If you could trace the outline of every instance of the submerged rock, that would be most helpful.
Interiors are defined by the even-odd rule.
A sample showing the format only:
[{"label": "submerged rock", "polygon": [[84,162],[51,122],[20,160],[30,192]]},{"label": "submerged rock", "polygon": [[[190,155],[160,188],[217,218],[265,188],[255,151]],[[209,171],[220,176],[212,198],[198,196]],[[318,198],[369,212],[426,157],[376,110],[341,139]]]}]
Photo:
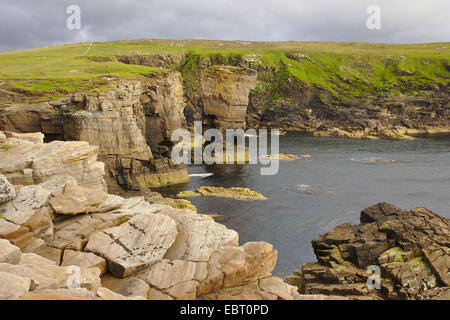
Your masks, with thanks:
[{"label": "submerged rock", "polygon": [[247,188],[233,187],[234,188],[213,187],[203,186],[194,191],[184,191],[177,194],[177,197],[185,197],[206,196],[223,197],[228,198],[232,198],[240,200],[268,200],[263,195],[255,191],[251,190]]},{"label": "submerged rock", "polygon": [[292,160],[297,159],[297,156],[292,154],[288,154],[278,153],[280,154],[275,154],[267,155],[262,157],[263,159],[278,160]]},{"label": "submerged rock", "polygon": [[49,203],[53,210],[58,214],[71,215],[75,215],[92,211],[95,207],[99,205],[106,199],[107,195],[102,189],[93,189],[79,186],[74,184],[68,183],[63,188],[56,191],[52,194]]}]

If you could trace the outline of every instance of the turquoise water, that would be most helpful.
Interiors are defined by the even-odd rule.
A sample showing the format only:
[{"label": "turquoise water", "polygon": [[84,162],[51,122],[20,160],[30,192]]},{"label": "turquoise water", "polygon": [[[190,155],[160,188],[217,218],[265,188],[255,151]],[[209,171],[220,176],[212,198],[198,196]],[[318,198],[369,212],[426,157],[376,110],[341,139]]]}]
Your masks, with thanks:
[{"label": "turquoise water", "polygon": [[165,192],[171,194],[183,190],[193,190],[201,186],[248,187],[265,195],[270,200],[264,201],[243,201],[231,199],[204,197],[189,198],[201,213],[217,213],[224,216],[217,221],[239,232],[241,244],[248,241],[266,241],[274,245],[279,252],[278,261],[274,274],[282,276],[290,274],[306,262],[316,261],[311,245],[312,239],[344,222],[359,223],[359,211],[382,200],[404,208],[424,206],[443,216],[450,218],[450,135],[419,139],[412,141],[378,141],[312,137],[299,133],[290,133],[280,137],[280,152],[301,155],[312,155],[309,159],[289,161],[281,161],[279,173],[274,176],[260,176],[259,165],[231,166],[221,168],[194,166],[188,168],[190,173],[214,173],[208,177],[191,177],[189,184]]}]

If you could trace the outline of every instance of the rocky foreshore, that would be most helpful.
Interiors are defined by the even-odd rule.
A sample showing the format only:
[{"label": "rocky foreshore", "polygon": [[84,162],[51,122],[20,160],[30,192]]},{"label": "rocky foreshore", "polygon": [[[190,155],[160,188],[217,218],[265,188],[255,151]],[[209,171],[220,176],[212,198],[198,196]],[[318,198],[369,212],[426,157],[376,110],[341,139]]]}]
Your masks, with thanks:
[{"label": "rocky foreshore", "polygon": [[[329,296],[341,296],[350,299],[398,299],[421,300],[429,299],[450,300],[450,221],[424,208],[417,208],[410,210],[404,210],[387,203],[381,203],[361,211],[360,225],[343,224],[313,240],[312,245],[318,262],[307,263],[287,278],[288,283],[297,286],[300,294],[321,294]],[[377,267],[381,271],[379,288],[373,286],[375,277],[366,271],[370,265],[373,273]]]},{"label": "rocky foreshore", "polygon": [[[1,143],[10,147],[0,149],[0,299],[105,299],[112,300],[135,299],[304,299],[450,299],[450,221],[424,208],[403,210],[387,203],[380,203],[362,211],[359,225],[343,224],[311,241],[318,261],[305,264],[284,282],[281,278],[270,275],[277,261],[277,251],[267,242],[249,242],[239,246],[237,233],[214,221],[210,216],[197,213],[190,202],[177,199],[166,199],[153,192],[128,198],[108,193],[103,176],[103,164],[97,161],[98,148],[81,141],[58,141],[43,143],[41,133],[21,134],[6,132],[0,134]],[[366,270],[370,266],[380,269],[380,288],[370,287],[374,277]]]},{"label": "rocky foreshore", "polygon": [[[265,242],[249,242],[239,246],[237,233],[216,222],[210,217],[188,209],[177,209],[165,204],[148,202],[142,197],[125,198],[107,193],[103,179],[94,181],[83,179],[94,166],[103,169],[96,160],[98,148],[90,148],[88,143],[74,141],[42,143],[40,135],[14,134],[14,137],[2,138],[11,148],[0,150],[0,258],[0,299],[105,299],[112,300],[135,299],[289,299],[329,299],[322,295],[309,297],[298,294],[296,288],[271,275],[276,263],[277,253],[273,246]],[[89,157],[80,155],[86,149],[92,152]],[[60,150],[72,151],[76,147],[78,152],[54,153]]]}]

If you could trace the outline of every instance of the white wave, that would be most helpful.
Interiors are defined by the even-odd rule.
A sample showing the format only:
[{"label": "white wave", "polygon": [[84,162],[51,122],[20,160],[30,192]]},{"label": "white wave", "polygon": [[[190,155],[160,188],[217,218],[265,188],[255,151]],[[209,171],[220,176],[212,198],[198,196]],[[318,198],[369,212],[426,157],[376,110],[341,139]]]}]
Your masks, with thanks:
[{"label": "white wave", "polygon": [[189,177],[199,177],[204,178],[209,177],[215,175],[212,173],[202,173],[198,174],[189,174]]}]

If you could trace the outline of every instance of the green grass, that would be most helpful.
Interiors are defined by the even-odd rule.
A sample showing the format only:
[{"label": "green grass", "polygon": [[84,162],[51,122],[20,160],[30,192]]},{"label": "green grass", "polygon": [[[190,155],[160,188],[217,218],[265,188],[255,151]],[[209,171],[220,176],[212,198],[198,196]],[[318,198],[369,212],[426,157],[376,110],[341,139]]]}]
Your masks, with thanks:
[{"label": "green grass", "polygon": [[[161,53],[191,53],[182,66],[177,66],[183,75],[188,94],[195,94],[198,87],[199,59],[207,57],[213,64],[236,64],[247,55],[260,55],[262,65],[275,66],[279,72],[274,79],[274,83],[262,88],[271,92],[273,102],[283,98],[282,89],[289,76],[306,85],[314,86],[343,100],[363,97],[367,94],[385,92],[394,94],[404,91],[414,92],[431,83],[449,84],[449,72],[445,66],[450,60],[450,43],[442,43],[397,45],[341,42],[258,42],[182,40],[137,40],[115,42],[93,43],[87,55],[88,43],[66,45],[11,52],[0,53],[0,81],[5,80],[12,88],[34,92],[50,92],[53,98],[65,93],[81,90],[90,90],[100,85],[103,77],[141,78],[145,75],[160,71],[160,69],[111,61],[116,56]],[[307,60],[297,61],[286,57],[285,53],[300,53],[308,56],[312,61]],[[266,76],[260,73],[260,79]]]},{"label": "green grass", "polygon": [[2,145],[1,147],[0,145],[0,149],[3,150],[8,150],[13,147],[9,145]]}]

